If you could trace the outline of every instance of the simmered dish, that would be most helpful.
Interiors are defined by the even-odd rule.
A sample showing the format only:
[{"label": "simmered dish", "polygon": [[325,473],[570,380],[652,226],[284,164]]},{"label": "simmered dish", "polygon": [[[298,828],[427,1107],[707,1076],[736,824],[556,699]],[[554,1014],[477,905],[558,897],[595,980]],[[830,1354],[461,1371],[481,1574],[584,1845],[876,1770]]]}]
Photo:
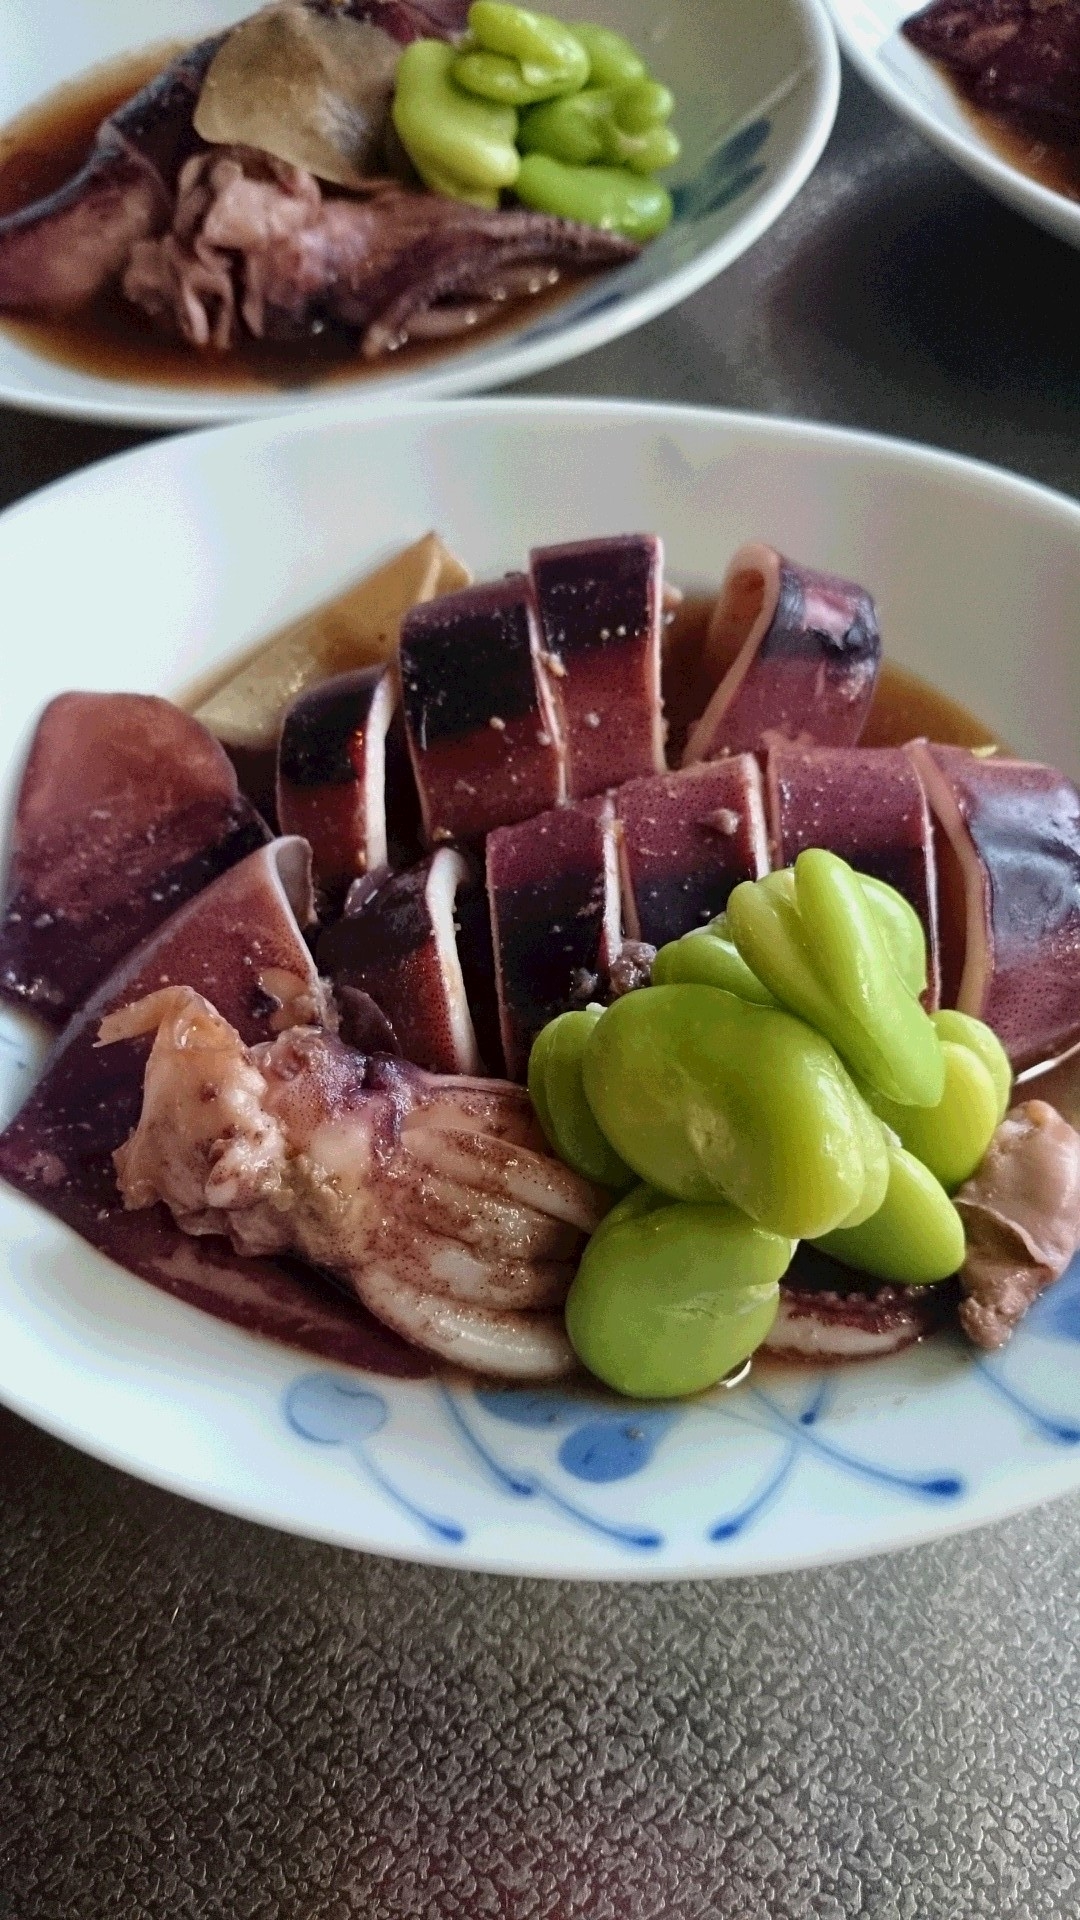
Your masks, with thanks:
[{"label": "simmered dish", "polygon": [[[495,0],[464,0],[277,0],[235,27],[188,48],[104,116],[78,169],[40,196],[0,205],[0,313],[40,319],[122,312],[146,332],[213,359],[264,343],[326,350],[327,335],[361,363],[461,339],[588,273],[631,260],[671,219],[671,198],[658,176],[678,155],[670,94],[623,37],[586,22],[575,26]],[[5,170],[18,176],[20,135],[13,131]],[[35,135],[28,130],[26,165],[33,177]]]},{"label": "simmered dish", "polygon": [[716,595],[690,603],[665,582],[661,539],[633,533],[534,549],[523,570],[483,584],[432,534],[260,649],[187,709],[145,694],[64,693],[41,716],[18,796],[0,948],[0,991],[60,1030],[40,1082],[0,1139],[0,1175],[136,1274],[226,1319],[335,1358],[406,1373],[444,1362],[505,1379],[552,1380],[584,1366],[618,1392],[658,1398],[694,1393],[736,1373],[758,1353],[785,1361],[869,1359],[954,1325],[979,1347],[999,1347],[1080,1245],[1080,1135],[1039,1092],[1038,1071],[1080,1046],[1080,794],[1060,772],[1010,757],[965,717],[884,668],[876,608],[866,589],[753,543],[737,552]]},{"label": "simmered dish", "polygon": [[984,128],[1013,161],[1042,182],[1074,197],[1080,192],[1080,0],[933,0],[904,23],[903,34],[949,76],[966,102],[979,113]]}]

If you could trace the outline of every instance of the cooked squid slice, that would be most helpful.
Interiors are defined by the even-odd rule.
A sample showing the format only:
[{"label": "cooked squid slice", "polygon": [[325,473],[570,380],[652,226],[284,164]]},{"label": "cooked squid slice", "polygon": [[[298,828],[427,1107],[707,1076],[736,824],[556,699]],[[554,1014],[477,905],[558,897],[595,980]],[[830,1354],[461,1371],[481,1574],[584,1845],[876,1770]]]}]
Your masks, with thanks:
[{"label": "cooked squid slice", "polygon": [[222,39],[219,34],[187,50],[103,122],[82,170],[48,197],[0,219],[0,311],[74,311],[88,302],[120,272],[134,244],[168,225],[176,176],[183,161],[197,143],[192,124],[193,110],[204,75]]},{"label": "cooked squid slice", "polygon": [[361,894],[359,903],[323,934],[318,943],[319,966],[338,985],[359,988],[370,995],[385,1016],[406,1059],[435,1072],[474,1074],[480,1071],[480,1059],[457,951],[455,909],[458,891],[470,882],[472,869],[457,849],[441,848],[418,866],[386,878]]},{"label": "cooked squid slice", "polygon": [[409,611],[401,625],[400,666],[406,727],[421,804],[424,834],[429,845],[454,838],[475,839],[500,824],[528,818],[565,800],[565,760],[547,680],[540,663],[540,635],[527,579],[519,574],[427,602]]},{"label": "cooked squid slice", "polygon": [[974,1344],[993,1351],[1003,1345],[1040,1293],[1063,1273],[1080,1245],[1080,1136],[1054,1108],[1037,1099],[1013,1109],[998,1128],[979,1168],[954,1197],[964,1222],[967,1252],[959,1280],[964,1297],[959,1309],[960,1324]]},{"label": "cooked squid slice", "polygon": [[122,958],[217,876],[270,838],[263,822],[239,792],[235,772],[221,746],[193,719],[164,699],[130,694],[67,693],[51,701],[38,724],[17,798],[7,899],[0,924],[0,992],[58,1024],[70,1016]]},{"label": "cooked squid slice", "polygon": [[770,839],[777,867],[789,867],[804,849],[825,846],[859,869],[899,890],[918,913],[928,940],[928,1008],[937,1007],[940,988],[937,913],[937,881],[932,822],[924,789],[908,752],[901,748],[821,748],[786,745],[771,748],[766,765],[766,796]]},{"label": "cooked squid slice", "polygon": [[797,1251],[794,1263],[781,1282],[779,1311],[760,1353],[790,1363],[828,1364],[884,1357],[901,1351],[946,1325],[955,1309],[955,1285],[951,1282],[936,1285],[908,1286],[871,1282],[803,1243]]},{"label": "cooked squid slice", "polygon": [[566,744],[568,796],[577,800],[665,768],[665,738],[660,681],[663,545],[655,535],[625,535],[536,549],[529,558],[543,636],[544,664],[550,678]]},{"label": "cooked squid slice", "polygon": [[760,769],[753,755],[746,754],[627,784],[613,797],[618,820],[624,920],[628,937],[658,947],[687,933],[723,911],[733,887],[743,880],[757,879],[770,869]]},{"label": "cooked squid slice", "polygon": [[[335,1274],[387,1325],[441,1357],[508,1377],[548,1378],[570,1367],[558,1306],[587,1233],[598,1223],[606,1202],[553,1157],[470,1129],[448,1131],[445,1114],[458,1098],[457,1085],[404,1064],[357,1055],[323,1029],[293,1030],[251,1050],[208,1002],[190,989],[172,987],[117,1012],[100,1027],[103,1046],[153,1032],[138,1124],[114,1155],[121,1195],[136,1210],[163,1200],[180,1226],[194,1234],[224,1233],[243,1254],[295,1254]],[[580,1222],[566,1259],[524,1256],[516,1220],[500,1241],[497,1212],[484,1206],[490,1195],[545,1212],[555,1223]],[[489,1237],[483,1247],[436,1228],[438,1213],[424,1195],[432,1171],[476,1192]],[[465,1082],[462,1103],[466,1119],[476,1119],[477,1083]],[[497,1105],[502,1092],[494,1082],[487,1098]],[[427,1126],[427,1108],[439,1110],[437,1124]]]},{"label": "cooked squid slice", "polygon": [[683,765],[739,751],[757,751],[781,740],[837,746],[854,745],[859,739],[874,692],[882,652],[874,602],[862,587],[832,575],[817,572],[784,558],[772,547],[752,542],[735,554],[711,617],[704,652],[719,682],[702,715],[689,730]]},{"label": "cooked squid slice", "polygon": [[278,750],[276,800],[280,831],[305,837],[311,845],[316,882],[330,890],[343,887],[356,877],[383,868],[387,860],[386,760],[388,734],[398,702],[396,675],[376,667],[334,677],[301,694],[285,714]]},{"label": "cooked squid slice", "polygon": [[511,1078],[523,1078],[533,1038],[555,1013],[598,996],[621,945],[617,847],[613,803],[609,797],[553,809],[532,819],[491,832],[487,842],[487,874],[504,1058]]},{"label": "cooked squid slice", "polygon": [[937,827],[943,1003],[985,1020],[996,1031],[1017,1071],[1060,1056],[1080,1038],[1080,798],[1074,785],[1055,769],[998,756],[988,757],[962,749],[918,742],[909,749],[925,787]]},{"label": "cooked squid slice", "polygon": [[[430,1364],[347,1296],[310,1271],[301,1274],[289,1261],[239,1257],[223,1239],[188,1238],[161,1207],[126,1213],[118,1199],[111,1155],[139,1120],[146,1040],[100,1048],[95,1043],[101,1017],[155,991],[164,982],[191,983],[212,997],[249,1042],[265,1040],[295,1020],[319,1019],[323,993],[299,925],[310,922],[312,905],[307,848],[298,841],[280,841],[237,865],[181,909],[134,955],[124,961],[62,1035],[41,1079],[0,1140],[0,1176],[120,1266],[176,1299],[242,1328],[332,1360],[407,1377],[425,1374]],[[507,1087],[505,1100],[473,1081],[462,1084],[462,1116],[525,1135],[535,1129],[524,1093]]]}]

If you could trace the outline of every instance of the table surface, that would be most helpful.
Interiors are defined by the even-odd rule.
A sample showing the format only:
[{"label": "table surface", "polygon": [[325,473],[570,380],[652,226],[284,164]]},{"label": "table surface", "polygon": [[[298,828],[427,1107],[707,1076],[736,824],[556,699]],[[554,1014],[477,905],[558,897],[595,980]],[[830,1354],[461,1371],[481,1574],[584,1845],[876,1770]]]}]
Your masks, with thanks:
[{"label": "table surface", "polygon": [[[807,1575],[665,1589],[529,1583],[401,1566],[265,1533],[126,1479],[0,1412],[0,1920],[633,1920],[1075,1920],[1080,1910],[1080,1667],[1075,1654],[1080,1498],[942,1545]],[[641,395],[820,418],[962,449],[1080,494],[1077,362],[1080,258],[996,205],[888,113],[848,70],[837,128],[815,177],[773,232],[718,282],[635,335],[520,387],[534,393]],[[140,437],[0,411],[0,504]]]}]

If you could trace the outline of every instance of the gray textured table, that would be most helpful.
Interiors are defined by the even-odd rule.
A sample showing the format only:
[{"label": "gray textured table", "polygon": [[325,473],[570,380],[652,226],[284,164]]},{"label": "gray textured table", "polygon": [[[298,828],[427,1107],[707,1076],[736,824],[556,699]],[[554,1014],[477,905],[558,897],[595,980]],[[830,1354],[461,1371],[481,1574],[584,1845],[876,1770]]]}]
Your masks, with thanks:
[{"label": "gray textured table", "polygon": [[[1075,1920],[1080,1911],[1080,1665],[1076,1657],[1080,1499],[942,1546],[827,1572],[727,1585],[629,1589],[519,1583],[396,1566],[270,1535],[136,1484],[0,1414],[0,1920],[570,1920]],[[837,131],[818,172],[784,222],[716,285],[635,336],[528,385],[534,392],[635,393],[819,417],[903,434],[982,455],[1080,493],[1077,329],[1080,259],[997,207],[886,114],[848,73]],[[12,498],[135,437],[0,413],[0,498]]]}]

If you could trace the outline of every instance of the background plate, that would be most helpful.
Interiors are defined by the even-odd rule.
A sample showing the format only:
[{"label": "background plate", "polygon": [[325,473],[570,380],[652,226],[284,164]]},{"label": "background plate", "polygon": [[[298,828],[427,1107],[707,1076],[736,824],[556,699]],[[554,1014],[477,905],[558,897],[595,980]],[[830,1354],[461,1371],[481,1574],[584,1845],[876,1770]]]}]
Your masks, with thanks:
[{"label": "background plate", "polygon": [[[665,535],[671,576],[686,586],[716,584],[735,545],[752,536],[865,581],[876,593],[889,652],[967,701],[1017,745],[1077,769],[1080,506],[1002,473],[911,447],[799,424],[628,404],[478,401],[395,413],[257,423],[158,443],[68,479],[0,518],[0,565],[9,640],[0,727],[0,808],[3,814],[40,704],[65,686],[170,691],[256,639],[398,545],[435,525],[483,576],[521,564],[530,544],[643,527]],[[26,1201],[0,1187],[0,1398],[68,1440],[160,1484],[261,1521],[356,1547],[488,1570],[599,1578],[733,1574],[807,1565],[908,1543],[988,1520],[1080,1484],[1080,1270],[1054,1288],[1003,1355],[985,1362],[944,1338],[893,1361],[829,1373],[761,1373],[748,1386],[676,1408],[637,1408],[590,1390],[490,1396],[463,1384],[405,1384],[321,1366],[178,1305],[105,1261]],[[8,1013],[0,1018],[0,1103],[16,1106],[34,1070],[29,1030]]]},{"label": "background plate", "polygon": [[1008,205],[1074,247],[1080,247],[1080,203],[1040,183],[1011,163],[981,132],[953,88],[933,64],[899,33],[902,22],[920,9],[916,0],[826,0],[844,51],[879,95],[954,161]]},{"label": "background plate", "polygon": [[[654,69],[675,91],[683,157],[669,177],[677,208],[672,226],[629,267],[591,281],[565,305],[522,320],[520,327],[412,373],[374,372],[305,391],[200,391],[198,387],[133,384],[91,376],[45,359],[0,326],[0,400],[53,413],[141,424],[187,424],[278,412],[298,405],[333,411],[346,395],[376,409],[391,399],[430,398],[493,386],[551,366],[635,328],[695,291],[742,254],[784,210],[816,163],[835,117],[839,88],[838,50],[820,0],[593,0],[588,16],[619,28],[640,45]],[[45,93],[102,62],[165,41],[192,41],[254,10],[250,0],[124,0],[5,0],[0,12],[0,128]]]}]

